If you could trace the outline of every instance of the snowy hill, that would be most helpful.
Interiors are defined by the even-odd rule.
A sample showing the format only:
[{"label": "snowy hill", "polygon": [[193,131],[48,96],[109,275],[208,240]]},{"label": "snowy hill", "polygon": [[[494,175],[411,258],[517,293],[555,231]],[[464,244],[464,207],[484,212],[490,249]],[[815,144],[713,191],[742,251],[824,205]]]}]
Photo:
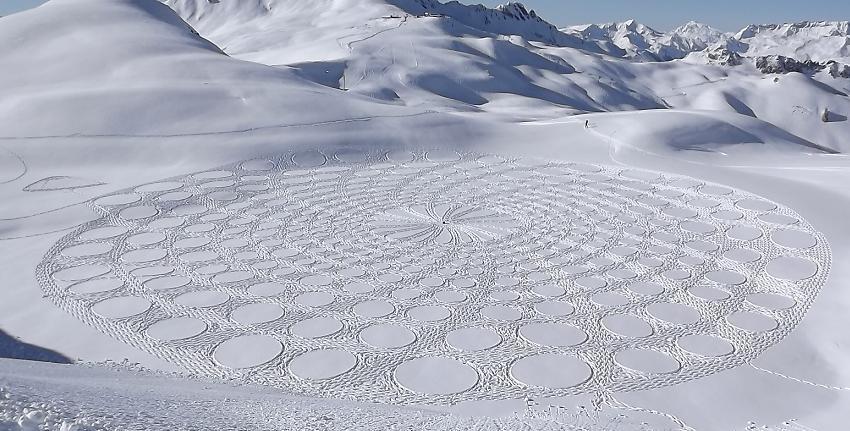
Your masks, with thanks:
[{"label": "snowy hill", "polygon": [[335,92],[301,78],[292,70],[272,68],[231,58],[205,39],[164,5],[153,1],[133,0],[53,0],[37,9],[3,18],[0,39],[17,42],[0,45],[0,69],[7,71],[0,80],[0,114],[4,136],[41,135],[156,133],[165,134],[198,132],[200,124],[215,124],[218,130],[238,130],[280,124],[278,112],[291,112],[290,121],[305,122],[336,119],[353,109],[361,113],[374,102],[334,96],[337,111],[312,114],[297,109],[297,98],[309,95],[317,100],[325,99]]}]

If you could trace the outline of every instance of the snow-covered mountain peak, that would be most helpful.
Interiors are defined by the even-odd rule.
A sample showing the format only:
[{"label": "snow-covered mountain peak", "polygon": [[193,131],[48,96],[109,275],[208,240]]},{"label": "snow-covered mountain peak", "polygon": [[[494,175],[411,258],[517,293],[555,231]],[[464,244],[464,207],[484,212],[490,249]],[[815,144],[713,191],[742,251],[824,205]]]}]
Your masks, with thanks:
[{"label": "snow-covered mountain peak", "polygon": [[480,30],[496,34],[521,36],[527,40],[545,43],[551,45],[569,47],[581,47],[599,52],[598,47],[585,45],[582,40],[574,36],[562,33],[559,29],[519,2],[510,2],[493,8],[489,8],[483,5],[465,5],[456,1],[444,2],[437,0],[385,0],[390,4],[394,5],[409,14],[418,16],[425,14],[437,15],[450,18],[464,25]]},{"label": "snow-covered mountain peak", "polygon": [[776,24],[749,25],[736,34],[736,38],[743,39],[754,38],[761,34],[765,34],[778,35],[786,37],[790,37],[801,34],[808,36],[850,36],[850,21],[801,21],[803,22]]},{"label": "snow-covered mountain peak", "polygon": [[702,46],[696,50],[704,49],[708,44],[701,39],[709,39],[704,29],[687,28],[669,33],[661,32],[633,19],[622,22],[618,22],[569,27],[563,30],[568,34],[572,34],[587,42],[591,42],[619,49],[609,49],[609,54],[622,56],[649,61],[666,61],[683,57],[697,46]]},{"label": "snow-covered mountain peak", "polygon": [[497,6],[496,9],[506,15],[521,21],[534,20],[541,20],[535,12],[536,11],[527,9],[524,4],[517,2],[511,2]]},{"label": "snow-covered mountain peak", "polygon": [[670,32],[683,38],[700,42],[706,45],[711,45],[719,42],[730,36],[706,24],[694,21],[690,21],[685,24],[676,28]]}]

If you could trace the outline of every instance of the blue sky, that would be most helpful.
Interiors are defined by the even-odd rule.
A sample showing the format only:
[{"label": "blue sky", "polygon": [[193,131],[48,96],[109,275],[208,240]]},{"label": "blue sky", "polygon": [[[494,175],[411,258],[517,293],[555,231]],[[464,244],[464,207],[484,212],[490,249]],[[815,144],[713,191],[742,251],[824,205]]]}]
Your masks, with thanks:
[{"label": "blue sky", "polygon": [[[522,0],[526,5],[554,24],[561,26],[576,24],[618,21],[632,18],[661,30],[668,30],[690,20],[701,21],[725,31],[735,31],[750,23],[773,23],[806,20],[850,20],[850,1],[846,0]],[[0,0],[0,15],[35,6],[45,0]],[[508,0],[463,0],[464,3],[482,3],[492,7]]]},{"label": "blue sky", "polygon": [[0,15],[6,15],[19,10],[33,7],[45,2],[42,0],[0,0]]}]

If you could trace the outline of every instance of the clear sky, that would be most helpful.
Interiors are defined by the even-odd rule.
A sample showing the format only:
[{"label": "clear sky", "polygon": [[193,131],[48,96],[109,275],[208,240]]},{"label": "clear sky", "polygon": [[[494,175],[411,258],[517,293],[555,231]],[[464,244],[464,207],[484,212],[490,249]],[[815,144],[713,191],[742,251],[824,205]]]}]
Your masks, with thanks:
[{"label": "clear sky", "polygon": [[45,2],[45,0],[0,0],[0,15],[7,15],[14,12],[24,9],[29,8],[36,6]]},{"label": "clear sky", "polygon": [[[547,20],[559,26],[616,21],[632,18],[661,30],[668,30],[690,20],[704,22],[725,31],[735,31],[751,23],[774,23],[807,20],[850,20],[850,0],[522,0],[525,5],[535,10]],[[45,0],[0,0],[0,16],[41,4]],[[464,3],[481,3],[493,7],[508,0],[463,0]]]}]

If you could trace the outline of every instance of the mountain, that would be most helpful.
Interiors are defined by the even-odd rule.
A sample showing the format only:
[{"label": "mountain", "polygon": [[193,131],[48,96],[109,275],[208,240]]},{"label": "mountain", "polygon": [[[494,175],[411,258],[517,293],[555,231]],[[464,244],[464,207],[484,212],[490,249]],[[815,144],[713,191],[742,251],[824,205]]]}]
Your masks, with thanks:
[{"label": "mountain", "polygon": [[527,40],[545,43],[549,45],[576,47],[582,47],[588,49],[596,49],[592,44],[585,44],[580,38],[563,33],[554,26],[536,14],[534,10],[527,9],[522,3],[512,2],[504,4],[492,9],[481,5],[465,5],[455,1],[444,3],[438,0],[393,0],[389,2],[395,5],[405,12],[414,15],[420,16],[426,14],[447,16],[465,25],[496,34],[521,36]]},{"label": "mountain", "polygon": [[[595,24],[569,27],[562,30],[566,33],[574,35],[588,42],[592,41],[603,46],[614,46],[622,50],[622,55],[634,59],[645,61],[667,61],[683,58],[690,52],[700,51],[723,40],[727,35],[704,24],[694,22],[690,22],[668,33],[664,33],[632,20],[619,23]],[[617,55],[614,50],[612,54]]]},{"label": "mountain", "polygon": [[[824,64],[830,61],[850,63],[850,25],[847,21],[825,22],[807,22],[748,26],[734,34],[724,33],[707,25],[691,21],[669,32],[661,32],[632,20],[626,22],[575,26],[564,28],[562,32],[573,35],[587,42],[609,47],[613,46],[623,51],[623,56],[640,61],[667,61],[684,58],[691,53],[706,51],[702,58],[707,58],[708,54],[715,58],[725,58],[728,64],[735,63],[727,59],[736,55],[755,59],[760,57],[781,56],[800,61],[813,60]],[[616,50],[608,49],[609,54],[617,55]]]},{"label": "mountain", "polygon": [[206,36],[220,44],[229,52],[236,52],[254,59],[250,51],[262,45],[265,63],[271,53],[278,64],[288,64],[308,56],[316,61],[344,57],[352,44],[359,43],[358,38],[380,33],[402,25],[412,18],[429,18],[456,27],[456,31],[483,32],[506,36],[518,36],[524,39],[556,46],[569,46],[602,53],[602,49],[593,42],[584,41],[574,36],[565,34],[520,3],[509,3],[493,9],[478,5],[470,6],[453,1],[446,4],[436,0],[316,0],[311,2],[278,0],[161,0]]},{"label": "mountain", "polygon": [[739,53],[752,57],[774,55],[779,55],[803,61],[808,60],[823,62],[831,60],[850,63],[850,21],[823,22],[807,22],[765,25],[751,25],[744,28],[735,35],[735,39],[741,42],[742,49]]},{"label": "mountain", "polygon": [[729,35],[718,30],[708,25],[694,21],[689,22],[667,33],[671,39],[678,38],[683,49],[689,51],[697,51],[705,49],[713,45],[724,42],[729,39]]}]

